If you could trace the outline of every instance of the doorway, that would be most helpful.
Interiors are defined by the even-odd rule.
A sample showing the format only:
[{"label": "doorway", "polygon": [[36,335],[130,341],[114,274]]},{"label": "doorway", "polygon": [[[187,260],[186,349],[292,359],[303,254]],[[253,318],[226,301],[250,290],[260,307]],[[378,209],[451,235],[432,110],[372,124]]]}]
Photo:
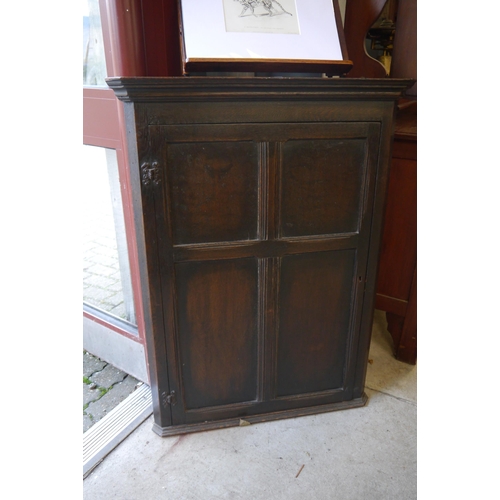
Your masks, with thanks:
[{"label": "doorway", "polygon": [[83,346],[85,350],[144,382],[148,383],[144,329],[141,323],[140,292],[133,220],[131,209],[123,122],[120,105],[106,84],[105,79],[112,64],[112,51],[107,50],[105,32],[110,29],[102,20],[99,0],[83,0],[83,165],[84,171],[83,244]]}]

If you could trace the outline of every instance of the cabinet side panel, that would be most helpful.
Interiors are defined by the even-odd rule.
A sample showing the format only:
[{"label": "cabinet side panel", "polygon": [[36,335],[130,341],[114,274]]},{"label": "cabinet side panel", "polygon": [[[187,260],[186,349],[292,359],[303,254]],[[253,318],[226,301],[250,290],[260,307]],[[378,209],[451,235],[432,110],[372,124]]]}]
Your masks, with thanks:
[{"label": "cabinet side panel", "polygon": [[346,360],[352,297],[352,289],[354,282],[355,249],[342,251],[326,252],[288,256],[282,259],[280,275],[279,323],[277,357],[277,397],[336,389],[343,386]]},{"label": "cabinet side panel", "polygon": [[183,333],[179,336],[180,364],[186,410],[255,400],[257,389],[257,309],[258,267],[256,258],[182,263],[176,265],[177,305],[178,331]]}]

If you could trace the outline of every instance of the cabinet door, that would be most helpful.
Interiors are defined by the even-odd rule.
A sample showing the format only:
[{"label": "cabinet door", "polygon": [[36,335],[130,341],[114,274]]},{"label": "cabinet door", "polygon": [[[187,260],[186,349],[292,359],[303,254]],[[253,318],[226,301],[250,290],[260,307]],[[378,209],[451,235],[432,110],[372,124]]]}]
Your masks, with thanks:
[{"label": "cabinet door", "polygon": [[375,123],[245,124],[150,127],[150,136],[159,149],[158,167],[161,180],[156,192],[155,205],[168,371],[164,392],[176,392],[175,404],[170,406],[172,424],[179,425],[336,403],[351,399],[369,242],[380,127]]}]

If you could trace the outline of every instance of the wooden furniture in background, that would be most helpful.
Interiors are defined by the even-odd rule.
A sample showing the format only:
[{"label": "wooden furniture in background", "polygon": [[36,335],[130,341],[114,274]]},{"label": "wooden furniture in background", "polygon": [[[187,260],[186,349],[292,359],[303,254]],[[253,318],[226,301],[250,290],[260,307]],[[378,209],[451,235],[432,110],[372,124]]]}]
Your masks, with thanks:
[{"label": "wooden furniture in background", "polygon": [[381,251],[379,265],[379,274],[375,307],[387,312],[388,329],[393,338],[396,359],[412,364],[416,364],[417,354],[417,131],[416,120],[417,108],[416,101],[402,101],[397,115],[390,174]]},{"label": "wooden furniture in background", "polygon": [[[390,76],[393,78],[410,78],[417,80],[417,0],[398,0],[397,16],[391,67]],[[405,92],[406,96],[417,99],[417,82],[413,86]],[[416,123],[416,113],[415,115],[415,125]]]},{"label": "wooden furniture in background", "polygon": [[[417,87],[416,83],[405,92],[405,99],[400,99],[396,121],[392,160],[387,197],[387,207],[384,219],[384,230],[380,257],[376,307],[387,313],[388,329],[393,339],[396,359],[412,364],[416,364],[417,354],[417,157],[417,110],[416,93]],[[354,65],[347,77],[382,77],[383,65],[370,57],[364,49],[367,32],[383,11],[386,0],[347,0],[344,29],[349,56]],[[417,78],[417,58],[416,23],[417,13],[416,0],[398,0],[397,5],[395,30],[390,78]]]},{"label": "wooden furniture in background", "polygon": [[346,5],[344,27],[344,31],[349,59],[353,62],[353,67],[347,75],[350,78],[358,77],[369,78],[383,78],[387,75],[383,64],[369,56],[366,51],[366,40],[368,32],[380,15],[387,0],[347,0]]},{"label": "wooden furniture in background", "polygon": [[[396,123],[393,150],[393,157],[390,176],[384,234],[382,244],[379,281],[377,287],[377,303],[380,307],[380,299],[384,295],[383,302],[387,313],[388,329],[393,338],[396,359],[415,365],[417,358],[417,82],[411,87],[405,91],[406,100],[400,100]],[[397,9],[396,28],[390,76],[394,78],[417,78],[417,0],[399,0]],[[398,299],[406,303],[406,309],[394,307]],[[386,297],[391,297],[395,300],[388,304]]]},{"label": "wooden furniture in background", "polygon": [[384,199],[386,194],[395,102],[410,81],[309,78],[195,78],[112,78],[108,83],[125,105],[134,206],[140,256],[142,295],[146,323],[151,386],[154,406],[154,430],[162,436],[240,424],[240,418],[255,422],[361,406],[366,400],[364,385],[371,332]]}]

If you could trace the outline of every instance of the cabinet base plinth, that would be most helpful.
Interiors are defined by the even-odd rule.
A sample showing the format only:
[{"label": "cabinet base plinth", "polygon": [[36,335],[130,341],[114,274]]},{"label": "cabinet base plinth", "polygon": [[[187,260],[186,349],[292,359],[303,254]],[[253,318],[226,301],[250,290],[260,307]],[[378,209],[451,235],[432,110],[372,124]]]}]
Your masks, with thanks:
[{"label": "cabinet base plinth", "polygon": [[[359,398],[342,402],[282,411],[258,415],[248,416],[242,418],[250,424],[305,416],[335,411],[361,407],[365,405],[368,399],[366,392]],[[154,423],[152,430],[161,437],[171,436],[184,434],[225,428],[239,426],[241,420],[239,417],[229,419],[209,421],[197,423],[164,427]]]}]

